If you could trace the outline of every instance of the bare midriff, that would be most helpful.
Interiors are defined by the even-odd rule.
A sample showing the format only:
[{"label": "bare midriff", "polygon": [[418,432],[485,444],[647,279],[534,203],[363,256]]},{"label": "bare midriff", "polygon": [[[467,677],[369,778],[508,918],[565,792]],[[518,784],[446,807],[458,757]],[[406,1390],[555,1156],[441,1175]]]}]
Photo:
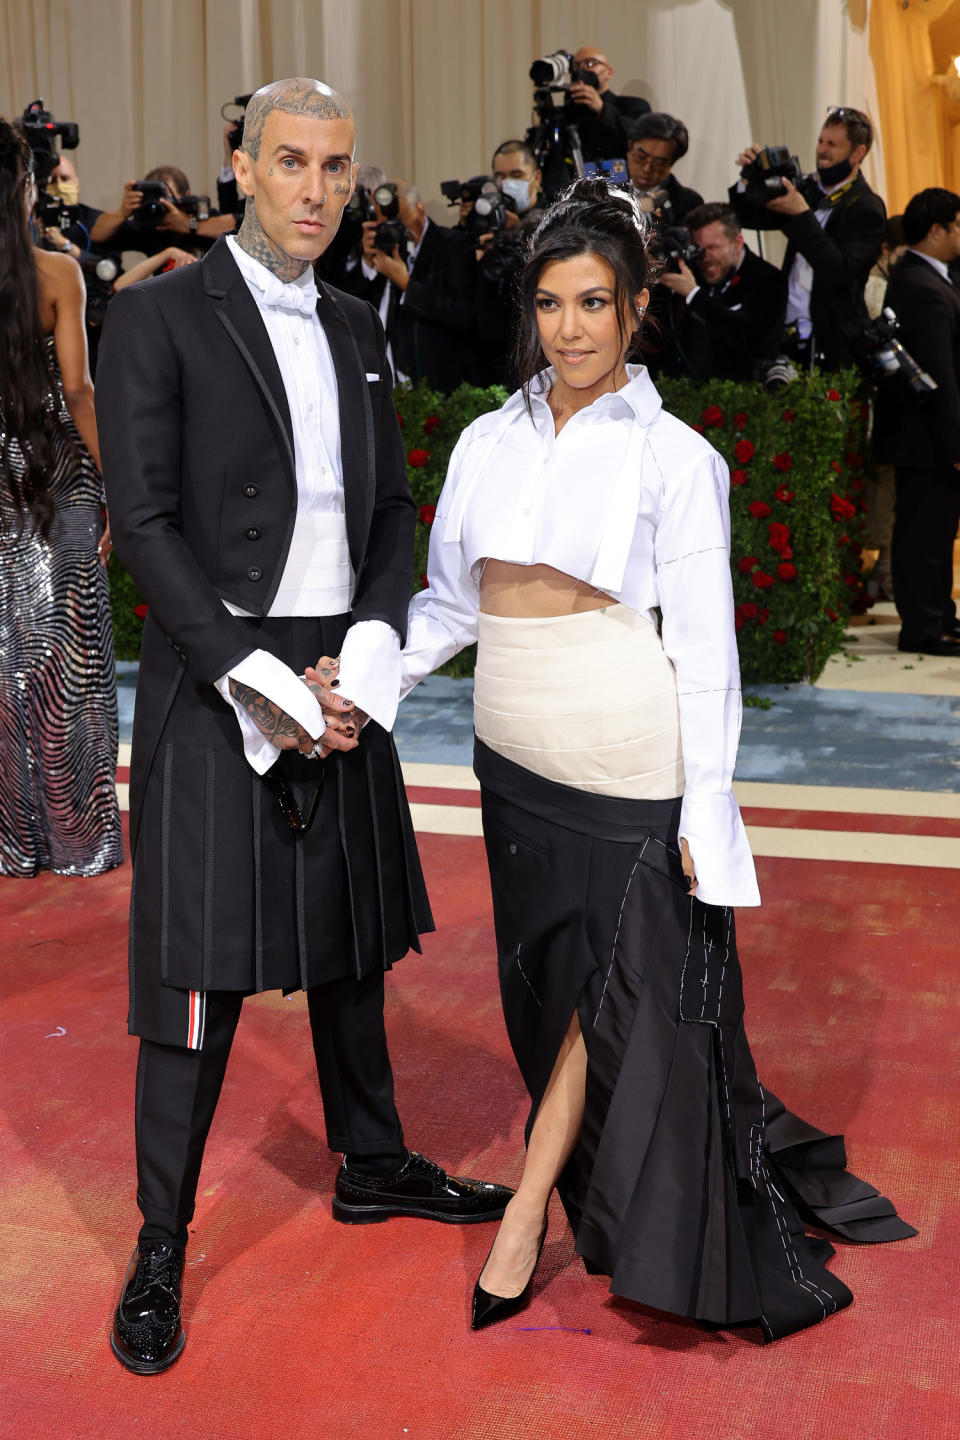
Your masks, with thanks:
[{"label": "bare midriff", "polygon": [[577,579],[546,564],[522,565],[489,558],[483,562],[479,584],[481,613],[507,618],[539,618],[564,616],[607,607],[616,603],[609,595],[599,591],[587,582]]}]

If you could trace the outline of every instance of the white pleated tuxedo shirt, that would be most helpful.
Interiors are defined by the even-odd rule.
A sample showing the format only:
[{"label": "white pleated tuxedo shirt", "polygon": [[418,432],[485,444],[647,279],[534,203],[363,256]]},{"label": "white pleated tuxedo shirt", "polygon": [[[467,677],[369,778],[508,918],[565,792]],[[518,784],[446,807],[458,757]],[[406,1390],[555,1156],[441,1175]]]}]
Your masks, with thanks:
[{"label": "white pleated tuxedo shirt", "polygon": [[628,366],[629,383],[575,414],[557,435],[546,397],[555,379],[550,370],[532,384],[532,421],[519,391],[497,412],[482,416],[465,430],[454,450],[432,529],[428,568],[429,586],[412,599],[407,643],[403,655],[403,694],[478,637],[479,573],[486,557],[524,565],[543,563],[588,583],[655,623],[655,608],[662,611],[662,644],[676,672],[685,784],[679,829],[694,857],[701,901],[720,906],[760,904],[753,860],[732,786],[742,713],[730,567],[729,478],[725,462],[705,439],[665,411],[644,366]]},{"label": "white pleated tuxedo shirt", "polygon": [[[227,243],[264,321],[285,388],[293,429],[298,511],[284,571],[269,616],[344,614],[350,607],[354,583],[347,544],[337,379],[327,338],[316,312],[319,296],[311,267],[294,281],[285,284],[228,236]],[[267,651],[258,648],[215,684],[234,710],[242,731],[246,758],[259,774],[266,772],[280,753],[229,695],[229,678],[251,686],[288,713],[316,740],[326,728],[318,702],[293,670]],[[387,730],[396,718],[400,671],[400,639],[392,627],[378,619],[352,624],[345,637],[340,656],[339,690]],[[317,656],[304,656],[304,665],[316,663]],[[247,613],[224,601],[233,614]]]}]

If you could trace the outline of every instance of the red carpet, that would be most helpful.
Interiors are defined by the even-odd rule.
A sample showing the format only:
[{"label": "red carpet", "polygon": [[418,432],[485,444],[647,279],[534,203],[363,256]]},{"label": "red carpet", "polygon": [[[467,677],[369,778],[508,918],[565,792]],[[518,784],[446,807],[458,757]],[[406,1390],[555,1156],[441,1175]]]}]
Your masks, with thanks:
[{"label": "red carpet", "polygon": [[[512,1324],[474,1337],[467,1329],[467,1298],[492,1238],[492,1227],[458,1229],[409,1220],[348,1229],[330,1219],[334,1159],[326,1152],[302,997],[248,1001],[208,1151],[185,1285],[186,1351],[167,1376],[144,1380],[124,1373],[107,1350],[109,1318],[138,1223],[133,1197],[132,1090],[136,1042],[126,1037],[124,957],[128,869],[97,880],[0,881],[3,1102],[0,1436],[25,1440],[201,1437],[205,1440],[519,1440],[634,1440],[833,1440],[931,1440],[959,1436],[957,1189],[957,944],[960,898],[956,872],[764,859],[758,865],[766,905],[739,918],[751,1037],[761,1072],[776,1094],[823,1129],[846,1131],[852,1169],[877,1182],[921,1232],[917,1239],[881,1248],[839,1247],[833,1267],[855,1293],[855,1306],[811,1331],[765,1348],[752,1335],[713,1333],[610,1298],[604,1280],[585,1276],[556,1208],[533,1306]],[[525,1105],[500,1019],[486,878],[480,840],[427,835],[420,842],[440,932],[388,979],[389,1023],[400,1106],[412,1144],[463,1173],[516,1178]]]}]

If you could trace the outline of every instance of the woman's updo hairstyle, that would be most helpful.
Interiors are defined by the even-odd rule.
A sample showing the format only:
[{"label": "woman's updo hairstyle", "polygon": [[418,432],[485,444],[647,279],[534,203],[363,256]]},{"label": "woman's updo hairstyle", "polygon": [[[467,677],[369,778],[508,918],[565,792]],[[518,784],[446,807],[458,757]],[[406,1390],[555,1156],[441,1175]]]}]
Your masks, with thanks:
[{"label": "woman's updo hairstyle", "polygon": [[516,371],[529,409],[530,384],[546,364],[537,326],[536,295],[544,269],[551,263],[593,253],[608,262],[614,275],[614,306],[624,348],[635,346],[640,338],[641,321],[634,310],[634,295],[652,286],[657,267],[649,249],[651,225],[636,196],[630,190],[610,186],[606,180],[596,177],[581,178],[561,193],[534,231],[519,285],[520,314],[515,359]]}]

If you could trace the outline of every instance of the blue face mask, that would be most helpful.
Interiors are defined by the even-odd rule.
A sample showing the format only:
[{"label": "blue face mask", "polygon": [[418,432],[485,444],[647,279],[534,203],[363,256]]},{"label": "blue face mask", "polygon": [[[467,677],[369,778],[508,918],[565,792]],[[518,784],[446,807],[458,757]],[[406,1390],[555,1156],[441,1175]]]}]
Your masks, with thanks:
[{"label": "blue face mask", "polygon": [[505,178],[501,183],[501,188],[504,195],[510,198],[515,202],[518,213],[522,213],[529,208],[533,202],[531,193],[532,185],[530,181],[512,178]]}]

